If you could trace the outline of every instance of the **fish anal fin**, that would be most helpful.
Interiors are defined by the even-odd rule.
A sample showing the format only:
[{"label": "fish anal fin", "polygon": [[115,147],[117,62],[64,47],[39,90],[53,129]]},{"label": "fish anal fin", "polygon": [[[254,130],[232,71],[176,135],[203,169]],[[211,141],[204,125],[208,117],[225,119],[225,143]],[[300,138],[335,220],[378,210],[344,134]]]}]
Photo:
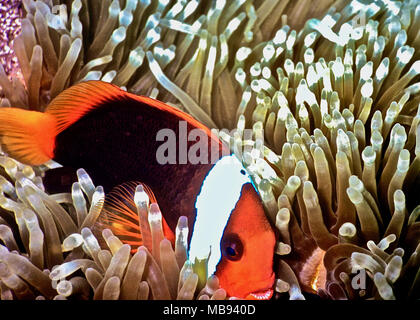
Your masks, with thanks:
[{"label": "fish anal fin", "polygon": [[41,112],[24,110],[19,108],[0,108],[0,132],[2,148],[8,154],[20,162],[30,165],[40,165],[52,159],[54,151],[55,143],[56,122],[53,116]]},{"label": "fish anal fin", "polygon": [[[106,195],[104,207],[94,227],[95,231],[99,238],[103,238],[100,234],[102,230],[108,228],[124,243],[132,246],[132,252],[136,252],[138,247],[142,245],[152,248],[152,238],[150,228],[147,220],[141,222],[134,201],[134,196],[136,188],[141,183],[152,204],[157,201],[150,187],[140,182],[127,182],[114,188]],[[169,227],[163,216],[162,218],[162,225],[164,236],[174,244],[175,238],[173,231]]]}]

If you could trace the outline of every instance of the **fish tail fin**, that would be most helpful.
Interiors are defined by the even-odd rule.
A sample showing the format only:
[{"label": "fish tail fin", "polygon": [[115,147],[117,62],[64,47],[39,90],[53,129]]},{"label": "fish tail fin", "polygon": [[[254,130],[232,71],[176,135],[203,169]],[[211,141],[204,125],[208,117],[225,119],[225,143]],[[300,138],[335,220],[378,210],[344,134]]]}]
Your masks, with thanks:
[{"label": "fish tail fin", "polygon": [[[141,182],[132,182],[125,183],[113,188],[106,196],[103,209],[94,226],[94,231],[98,239],[102,239],[101,232],[105,229],[109,229],[125,244],[129,244],[132,248],[132,253],[136,252],[138,247],[144,245],[150,249],[152,246],[152,238],[150,229],[147,221],[140,221],[136,206],[134,202],[134,196],[136,188]],[[169,228],[165,220],[163,218],[162,225],[166,237],[173,242],[173,233]],[[146,193],[149,197],[151,203],[156,202],[156,198],[150,188],[142,184]],[[102,241],[101,246],[104,244]]]},{"label": "fish tail fin", "polygon": [[56,120],[54,116],[42,112],[32,111],[16,108],[0,108],[0,140],[4,151],[9,155],[21,162],[30,165],[40,165],[53,158],[55,144],[56,130]]}]

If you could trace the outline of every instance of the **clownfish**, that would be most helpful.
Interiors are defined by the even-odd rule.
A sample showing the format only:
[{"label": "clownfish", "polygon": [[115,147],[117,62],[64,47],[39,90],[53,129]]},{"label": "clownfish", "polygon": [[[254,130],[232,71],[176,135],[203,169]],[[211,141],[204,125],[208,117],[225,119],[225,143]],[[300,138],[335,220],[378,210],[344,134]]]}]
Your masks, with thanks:
[{"label": "clownfish", "polygon": [[[32,111],[15,108],[0,108],[0,134],[3,150],[20,162],[31,165],[40,165],[52,159],[67,168],[85,168],[96,184],[103,186],[106,196],[104,210],[119,220],[116,228],[110,221],[107,227],[122,237],[122,241],[136,246],[143,245],[140,230],[133,221],[137,215],[132,200],[136,184],[141,183],[152,202],[157,202],[163,215],[162,224],[165,237],[173,242],[176,225],[180,216],[187,216],[190,233],[188,237],[188,259],[193,261],[209,252],[208,273],[216,275],[229,296],[250,299],[268,299],[272,297],[274,284],[273,259],[276,239],[273,229],[265,214],[257,189],[241,163],[215,135],[212,131],[192,117],[174,107],[154,99],[129,93],[111,84],[98,81],[88,81],[70,87],[53,99],[44,112]],[[186,125],[187,132],[197,129],[205,134],[185,142],[188,148],[202,144],[212,159],[216,151],[216,161],[208,161],[173,163],[162,163],[157,156],[157,151],[162,145],[162,139],[156,139],[160,130],[165,129],[180,134],[180,122]],[[179,155],[181,143],[170,143],[169,138],[167,142]],[[59,168],[47,171],[47,175],[53,174]],[[108,220],[100,219],[102,224]]]}]

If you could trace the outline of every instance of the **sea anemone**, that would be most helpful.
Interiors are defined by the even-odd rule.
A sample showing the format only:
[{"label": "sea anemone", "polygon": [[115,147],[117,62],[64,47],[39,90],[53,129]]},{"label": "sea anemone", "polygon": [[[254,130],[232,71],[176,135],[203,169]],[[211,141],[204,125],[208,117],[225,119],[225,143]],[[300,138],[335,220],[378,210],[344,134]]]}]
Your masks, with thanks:
[{"label": "sea anemone", "polygon": [[[291,253],[282,257],[282,263],[287,262],[296,273],[305,290],[312,290],[322,296],[335,299],[374,298],[390,299],[419,297],[419,265],[418,253],[420,249],[418,199],[415,192],[420,172],[417,165],[420,133],[418,125],[419,111],[419,83],[413,83],[420,72],[420,61],[415,61],[419,35],[418,31],[420,6],[414,1],[363,4],[353,1],[339,11],[333,10],[320,20],[310,19],[298,34],[285,25],[268,41],[251,48],[243,47],[239,49],[232,72],[242,89],[242,99],[237,110],[238,128],[233,137],[224,136],[234,146],[232,150],[242,158],[249,171],[253,172],[269,216],[280,232],[281,245],[292,245]],[[372,284],[366,283],[362,290],[350,282],[361,269],[366,271]],[[244,140],[243,133],[246,127],[253,129],[253,139]],[[355,25],[362,18],[366,24]],[[260,142],[265,137],[265,146]]]},{"label": "sea anemone", "polygon": [[[112,0],[89,2],[85,0],[63,1],[24,0],[25,17],[22,21],[22,31],[14,43],[24,82],[10,80],[1,72],[2,104],[42,111],[51,99],[74,83],[94,79],[111,82],[131,92],[156,97],[189,113],[210,127],[229,129],[219,133],[250,172],[259,190],[269,217],[279,236],[275,261],[277,299],[287,294],[292,299],[303,299],[302,291],[315,293],[327,299],[418,299],[420,275],[420,205],[414,191],[419,183],[420,117],[419,72],[420,6],[417,1],[319,1],[315,7],[308,1],[190,1]],[[108,230],[103,230],[104,245],[88,244],[86,238],[96,239],[91,230],[94,220],[82,227],[87,208],[81,199],[85,197],[91,202],[95,187],[79,180],[79,191],[72,190],[72,195],[48,195],[42,189],[42,171],[48,167],[32,168],[20,164],[4,155],[13,170],[5,167],[3,192],[7,205],[27,206],[37,223],[32,234],[45,234],[45,241],[73,244],[63,252],[47,253],[41,259],[38,246],[38,265],[33,262],[26,219],[17,209],[2,213],[4,229],[0,257],[2,298],[41,296],[48,298],[78,297],[91,298],[157,298],[194,297],[199,277],[189,262],[180,261],[167,241],[160,242],[160,251],[142,247],[135,254]],[[25,259],[28,273],[34,272],[46,281],[42,286],[27,279],[33,279],[14,267],[12,257]],[[205,298],[225,298],[225,292],[218,288],[217,277],[207,279]],[[46,238],[50,228],[57,230],[53,241]],[[158,252],[166,252],[168,265],[164,266]],[[152,286],[159,278],[168,290]],[[128,279],[136,279],[134,287],[127,291]],[[138,272],[129,272],[131,263],[140,267]],[[28,200],[38,198],[37,208]],[[52,203],[64,203],[58,207],[50,208]],[[63,230],[66,220],[72,228]],[[23,182],[24,171],[31,174]]]},{"label": "sea anemone", "polygon": [[[226,67],[237,47],[242,43],[256,43],[271,33],[272,23],[267,17],[270,10],[277,19],[287,10],[292,16],[301,15],[301,9],[305,8],[306,14],[320,14],[331,2],[323,1],[319,6],[306,6],[307,0],[297,4],[289,4],[285,1],[278,4],[263,3],[257,7],[250,1],[239,0],[230,2],[218,1],[212,4],[204,1],[193,1],[109,0],[89,2],[85,0],[64,1],[52,0],[44,1],[24,0],[25,17],[21,20],[22,32],[14,41],[14,49],[20,65],[26,87],[4,80],[2,84],[5,96],[13,106],[43,110],[50,100],[64,89],[78,82],[96,79],[111,82],[134,93],[156,96],[158,83],[170,91],[161,97],[164,101],[181,102],[180,106],[210,126],[215,127],[210,110],[213,81],[215,89],[221,80],[215,81]],[[232,34],[242,34],[236,40]],[[196,84],[203,82],[202,89]],[[216,65],[216,54],[220,59]],[[301,23],[305,20],[295,19]]]}]

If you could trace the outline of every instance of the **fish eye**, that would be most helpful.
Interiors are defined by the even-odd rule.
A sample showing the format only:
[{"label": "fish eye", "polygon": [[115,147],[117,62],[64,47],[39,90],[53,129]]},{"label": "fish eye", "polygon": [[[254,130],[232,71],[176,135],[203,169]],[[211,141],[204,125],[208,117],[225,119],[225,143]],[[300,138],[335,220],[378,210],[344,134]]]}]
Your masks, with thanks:
[{"label": "fish eye", "polygon": [[246,173],[244,169],[241,169],[240,172],[242,175],[246,175]]},{"label": "fish eye", "polygon": [[238,235],[234,234],[230,234],[230,235],[225,236],[222,241],[222,252],[223,256],[232,261],[236,261],[240,259],[242,257],[243,251],[243,246],[241,241]]}]

